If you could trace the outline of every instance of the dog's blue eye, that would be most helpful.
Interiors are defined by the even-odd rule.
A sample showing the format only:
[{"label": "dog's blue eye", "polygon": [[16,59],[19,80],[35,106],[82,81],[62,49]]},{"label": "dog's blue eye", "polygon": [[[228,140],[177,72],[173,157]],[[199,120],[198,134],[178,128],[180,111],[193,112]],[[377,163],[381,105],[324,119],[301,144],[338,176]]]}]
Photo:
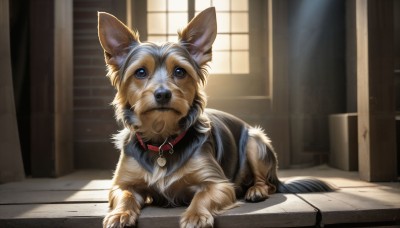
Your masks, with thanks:
[{"label": "dog's blue eye", "polygon": [[186,71],[182,68],[180,67],[176,67],[174,70],[173,75],[178,78],[184,78],[186,75]]},{"label": "dog's blue eye", "polygon": [[134,74],[136,78],[141,79],[143,79],[147,77],[147,73],[145,69],[143,68],[138,68],[140,69],[136,70]]}]

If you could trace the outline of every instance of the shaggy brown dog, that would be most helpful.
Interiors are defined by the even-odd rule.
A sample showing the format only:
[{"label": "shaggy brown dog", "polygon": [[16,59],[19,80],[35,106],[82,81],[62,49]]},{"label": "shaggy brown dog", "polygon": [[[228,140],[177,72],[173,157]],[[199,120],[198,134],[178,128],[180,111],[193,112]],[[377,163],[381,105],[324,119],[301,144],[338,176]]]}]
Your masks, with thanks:
[{"label": "shaggy brown dog", "polygon": [[98,31],[100,42],[103,48],[111,82],[117,91],[113,104],[116,112],[116,118],[123,123],[125,128],[115,136],[116,144],[121,152],[109,197],[110,211],[103,221],[104,227],[119,227],[135,225],[142,207],[147,203],[164,206],[189,205],[180,221],[181,227],[212,227],[215,215],[236,205],[236,197],[244,197],[246,201],[255,202],[267,199],[268,195],[277,191],[286,192],[329,191],[330,187],[316,180],[306,180],[283,185],[277,178],[277,159],[269,139],[260,128],[254,128],[233,116],[219,111],[205,109],[206,97],[203,91],[207,76],[206,65],[212,58],[212,45],[217,33],[215,9],[210,8],[203,11],[179,32],[179,42],[158,44],[139,41],[139,35],[133,32],[112,15],[102,12],[98,14]]}]

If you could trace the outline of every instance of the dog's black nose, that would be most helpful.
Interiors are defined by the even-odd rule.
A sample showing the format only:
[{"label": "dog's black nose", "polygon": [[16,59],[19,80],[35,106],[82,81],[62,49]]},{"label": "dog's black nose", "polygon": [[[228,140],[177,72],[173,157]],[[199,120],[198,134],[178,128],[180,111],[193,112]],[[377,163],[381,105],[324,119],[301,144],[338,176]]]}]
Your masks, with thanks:
[{"label": "dog's black nose", "polygon": [[172,94],[170,90],[163,88],[158,88],[154,93],[155,100],[160,104],[165,104],[169,102],[171,100]]}]

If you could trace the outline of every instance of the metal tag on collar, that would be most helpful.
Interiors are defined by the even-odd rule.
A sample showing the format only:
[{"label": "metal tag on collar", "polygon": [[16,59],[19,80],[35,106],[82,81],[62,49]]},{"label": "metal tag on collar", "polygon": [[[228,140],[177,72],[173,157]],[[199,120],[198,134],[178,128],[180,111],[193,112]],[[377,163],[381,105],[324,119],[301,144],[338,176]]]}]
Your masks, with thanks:
[{"label": "metal tag on collar", "polygon": [[166,159],[167,158],[163,157],[163,152],[164,152],[162,148],[167,142],[168,138],[159,146],[158,150],[159,148],[159,157],[157,159],[157,163],[160,167],[164,167],[166,164]]},{"label": "metal tag on collar", "polygon": [[160,145],[159,150],[159,155],[158,153],[159,157],[157,159],[157,163],[160,167],[164,167],[166,164],[166,159],[163,155],[163,151]]},{"label": "metal tag on collar", "polygon": [[164,167],[166,164],[166,158],[161,156],[157,158],[157,163],[160,167]]}]

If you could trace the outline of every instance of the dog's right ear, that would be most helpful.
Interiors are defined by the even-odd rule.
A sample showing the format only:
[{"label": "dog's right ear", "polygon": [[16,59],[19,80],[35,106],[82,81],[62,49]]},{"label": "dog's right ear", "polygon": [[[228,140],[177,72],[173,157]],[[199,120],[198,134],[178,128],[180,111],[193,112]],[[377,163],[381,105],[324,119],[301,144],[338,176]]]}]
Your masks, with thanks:
[{"label": "dog's right ear", "polygon": [[98,34],[100,43],[104,50],[105,60],[108,65],[118,68],[120,68],[125,58],[129,51],[130,47],[135,44],[139,43],[139,35],[133,32],[125,25],[113,15],[103,12],[98,12]]}]

